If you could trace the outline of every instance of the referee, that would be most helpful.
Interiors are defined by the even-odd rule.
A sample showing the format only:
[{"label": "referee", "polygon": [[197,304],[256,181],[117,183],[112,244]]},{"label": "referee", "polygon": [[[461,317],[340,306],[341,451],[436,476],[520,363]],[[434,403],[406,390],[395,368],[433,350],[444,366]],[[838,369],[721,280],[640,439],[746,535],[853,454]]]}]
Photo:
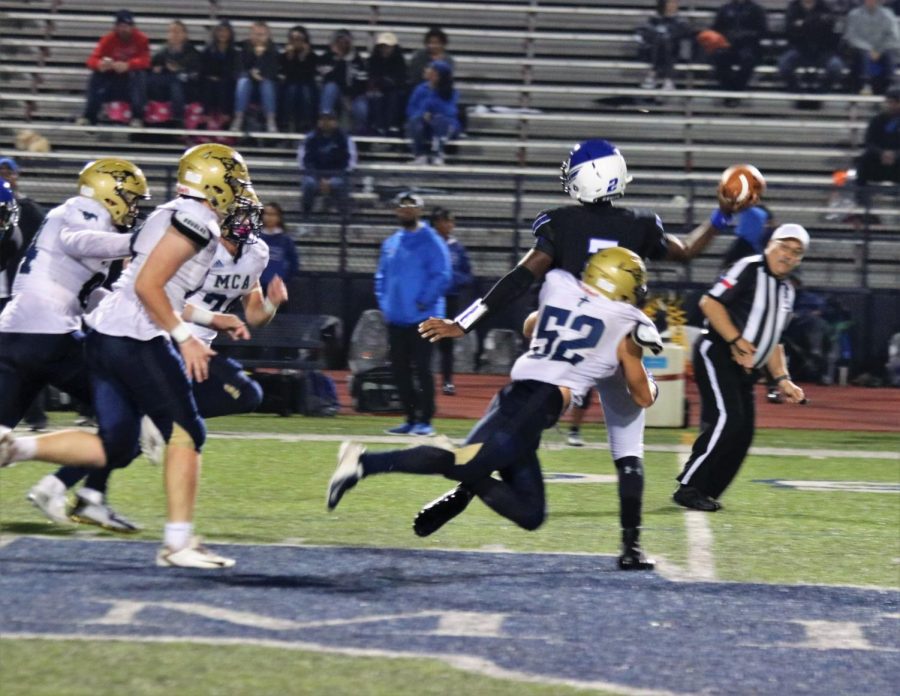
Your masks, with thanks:
[{"label": "referee", "polygon": [[676,478],[681,484],[672,497],[682,507],[714,512],[722,507],[718,499],[735,477],[749,449],[754,433],[754,385],[762,368],[767,367],[779,389],[790,403],[804,400],[804,391],[790,380],[780,339],[792,313],[795,291],[786,278],[798,267],[809,244],[809,235],[801,225],[785,224],[775,229],[762,255],[744,257],[727,269],[699,303],[709,329],[695,344],[693,359],[694,370],[702,401],[700,433],[682,473]]}]

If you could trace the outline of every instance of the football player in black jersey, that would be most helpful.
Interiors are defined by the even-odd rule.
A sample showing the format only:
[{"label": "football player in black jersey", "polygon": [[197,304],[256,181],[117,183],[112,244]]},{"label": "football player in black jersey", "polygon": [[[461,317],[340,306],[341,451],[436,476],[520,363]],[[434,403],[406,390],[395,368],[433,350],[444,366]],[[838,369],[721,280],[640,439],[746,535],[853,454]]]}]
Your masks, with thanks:
[{"label": "football player in black jersey", "polygon": [[[578,277],[590,255],[605,247],[622,246],[647,259],[687,262],[699,254],[719,231],[727,226],[736,209],[720,196],[718,209],[683,239],[665,232],[660,218],[652,212],[614,206],[611,202],[623,196],[630,178],[624,157],[613,144],[601,139],[591,139],[576,145],[562,165],[563,190],[579,203],[542,211],[533,222],[534,245],[515,268],[504,276],[484,297],[477,300],[452,320],[431,318],[419,325],[420,335],[431,341],[459,337],[473,328],[478,321],[525,293],[535,280],[541,280],[549,270],[560,267]],[[601,381],[598,386],[608,431],[608,438],[618,474],[623,548],[618,567],[628,570],[650,570],[654,565],[640,553],[639,536],[643,487],[643,445],[644,411],[616,397],[621,391],[621,384],[607,389]],[[458,487],[422,510],[429,520],[454,516],[468,493]],[[758,200],[751,195],[740,209],[754,205]],[[416,526],[417,533],[431,533]]]}]

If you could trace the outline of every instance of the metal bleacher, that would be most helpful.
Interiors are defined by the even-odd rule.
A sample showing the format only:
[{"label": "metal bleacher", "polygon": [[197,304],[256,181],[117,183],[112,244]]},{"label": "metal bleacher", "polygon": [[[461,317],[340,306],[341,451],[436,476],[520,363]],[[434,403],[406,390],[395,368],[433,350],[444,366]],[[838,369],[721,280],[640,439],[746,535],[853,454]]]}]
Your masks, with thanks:
[{"label": "metal bleacher", "polygon": [[[220,16],[230,18],[240,38],[253,20],[265,17],[279,43],[293,24],[306,25],[316,48],[322,51],[335,28],[350,28],[357,45],[368,49],[378,31],[394,31],[407,54],[419,46],[426,27],[440,24],[449,35],[462,102],[469,107],[468,136],[454,142],[446,167],[413,167],[402,140],[359,136],[361,161],[354,185],[354,210],[347,220],[323,214],[301,221],[295,151],[303,135],[255,133],[240,144],[263,199],[283,202],[307,271],[369,273],[394,219],[384,205],[391,192],[413,184],[426,192],[429,204],[443,204],[458,212],[457,235],[470,250],[479,276],[494,277],[506,270],[527,241],[530,221],[541,208],[564,203],[557,182],[558,164],[575,140],[603,136],[618,143],[636,179],[629,189],[628,204],[654,208],[674,232],[703,218],[715,203],[715,183],[722,168],[739,161],[753,161],[765,174],[770,185],[767,200],[780,220],[804,223],[819,240],[804,267],[808,285],[894,287],[900,248],[895,239],[898,201],[894,190],[878,197],[863,233],[844,220],[860,218],[854,204],[829,209],[832,171],[849,167],[881,98],[833,94],[814,98],[780,92],[772,57],[777,53],[784,1],[764,0],[772,30],[767,61],[758,68],[748,93],[715,91],[708,65],[699,61],[678,64],[677,90],[648,92],[637,87],[649,66],[636,59],[634,31],[655,7],[654,0],[603,3],[575,2],[486,3],[389,0],[262,0],[253,3],[217,2],[206,6],[163,0],[135,10],[139,27],[149,35],[154,48],[162,43],[169,20],[182,19],[198,43]],[[42,202],[53,203],[70,193],[72,174],[85,160],[112,153],[130,156],[161,182],[170,182],[173,165],[188,133],[166,129],[134,129],[106,125],[85,129],[72,124],[81,107],[88,72],[83,63],[99,36],[108,30],[121,0],[0,0],[0,148],[27,163],[26,189]],[[688,270],[663,265],[658,272],[663,279],[707,281],[713,275],[728,239],[721,239]],[[16,131],[33,129],[50,139],[54,152],[42,156],[11,149]],[[698,29],[709,25],[720,0],[681,2],[684,13]],[[819,101],[817,111],[797,110],[798,101]],[[739,106],[723,108],[723,97],[741,98]]]}]

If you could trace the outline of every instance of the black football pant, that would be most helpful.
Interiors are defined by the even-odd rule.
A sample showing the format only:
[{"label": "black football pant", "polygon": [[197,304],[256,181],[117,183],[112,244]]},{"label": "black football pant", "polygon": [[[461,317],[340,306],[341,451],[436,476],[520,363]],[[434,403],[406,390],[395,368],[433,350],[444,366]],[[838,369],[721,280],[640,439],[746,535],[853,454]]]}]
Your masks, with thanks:
[{"label": "black football pant", "polygon": [[677,478],[683,485],[693,487],[712,498],[719,498],[735,477],[750,447],[753,438],[755,425],[754,387],[757,372],[748,373],[733,361],[728,347],[704,337],[696,342],[693,357],[694,371],[702,402],[700,432],[682,472]]},{"label": "black football pant", "polygon": [[[525,529],[534,530],[542,524],[546,515],[545,490],[537,452],[543,430],[555,424],[562,408],[562,397],[557,386],[529,380],[509,383],[495,396],[486,413],[466,438],[464,445],[455,452],[431,446],[423,446],[402,450],[364,454],[361,459],[365,475],[394,472],[418,474],[441,474],[449,479],[461,482],[493,510]],[[466,445],[479,444],[483,445],[471,459],[465,460]],[[490,477],[494,471],[499,473],[501,480]]]},{"label": "black football pant", "polygon": [[[389,342],[391,364],[399,395],[406,412],[407,422],[412,423],[430,423],[435,411],[435,395],[434,384],[431,368],[432,344],[420,336],[416,325],[404,326],[388,324]],[[413,380],[414,374],[418,382],[416,387]]]}]

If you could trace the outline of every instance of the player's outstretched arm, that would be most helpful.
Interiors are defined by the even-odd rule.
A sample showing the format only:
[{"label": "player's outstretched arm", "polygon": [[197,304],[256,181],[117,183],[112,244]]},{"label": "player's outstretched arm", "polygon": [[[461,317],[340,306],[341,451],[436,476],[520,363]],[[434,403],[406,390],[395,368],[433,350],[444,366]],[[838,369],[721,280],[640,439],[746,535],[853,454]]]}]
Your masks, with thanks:
[{"label": "player's outstretched arm", "polygon": [[255,328],[268,324],[275,315],[280,305],[287,301],[288,295],[285,283],[277,274],[269,283],[267,295],[264,296],[259,280],[255,285],[242,299],[245,315],[250,326]]},{"label": "player's outstretched arm", "polygon": [[642,408],[648,408],[654,403],[658,395],[658,387],[647,372],[642,362],[643,350],[630,336],[626,336],[620,341],[617,351],[617,357],[622,366],[625,379],[631,396],[635,403]]},{"label": "player's outstretched arm", "polygon": [[419,324],[419,334],[433,343],[445,338],[457,338],[471,330],[478,322],[498,309],[506,306],[526,292],[533,282],[542,278],[551,269],[553,260],[549,254],[532,248],[523,258],[518,265],[497,282],[483,298],[479,298],[456,317],[452,319],[431,318]]}]

